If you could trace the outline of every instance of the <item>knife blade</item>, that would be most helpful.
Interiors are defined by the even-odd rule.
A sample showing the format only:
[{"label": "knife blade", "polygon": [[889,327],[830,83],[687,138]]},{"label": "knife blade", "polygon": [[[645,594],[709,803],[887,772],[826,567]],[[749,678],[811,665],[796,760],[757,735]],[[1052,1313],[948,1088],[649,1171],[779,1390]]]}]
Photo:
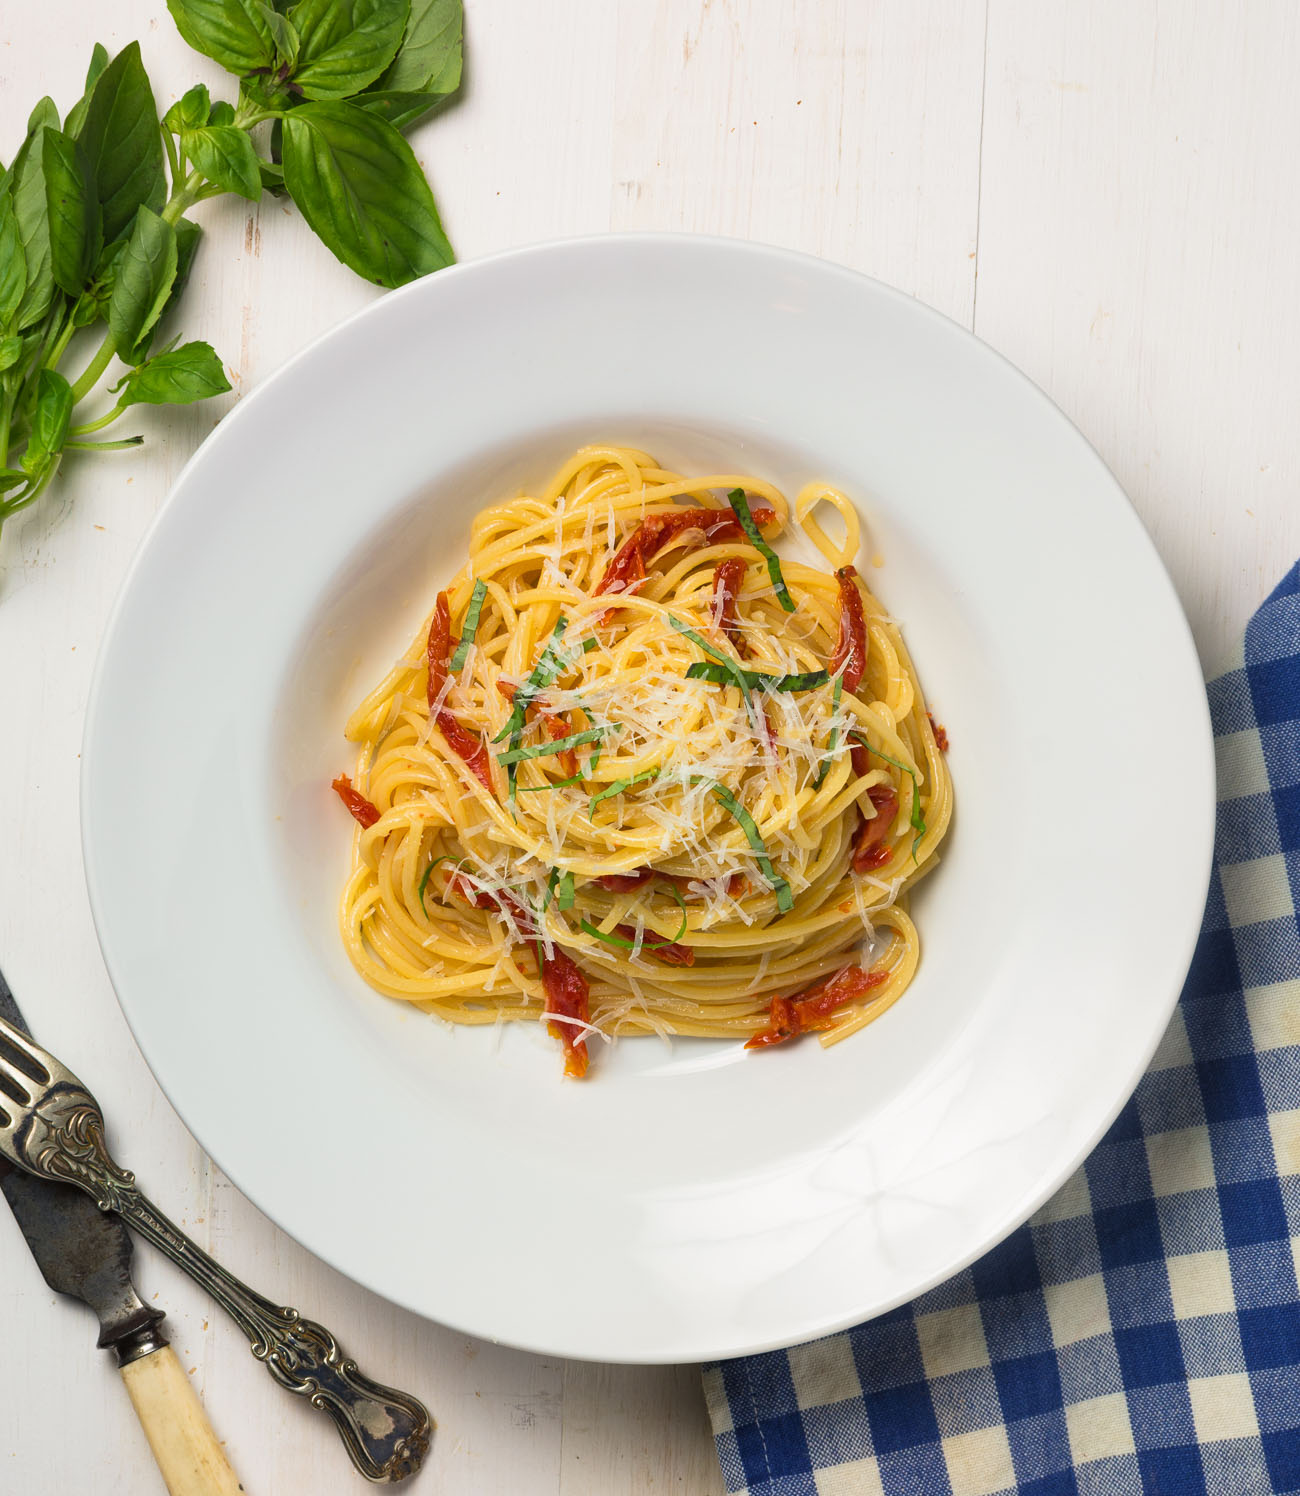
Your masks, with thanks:
[{"label": "knife blade", "polygon": [[[227,1461],[197,1397],[160,1326],[165,1312],[143,1303],[131,1279],[132,1239],[122,1219],[115,1212],[103,1211],[80,1189],[24,1173],[0,1156],[0,1187],[46,1282],[52,1290],[87,1304],[100,1320],[99,1347],[111,1348],[171,1496],[231,1496],[244,1490]],[[31,1033],[4,977],[0,971],[0,1015],[26,1033]]]},{"label": "knife blade", "polygon": [[[121,1366],[169,1343],[159,1325],[165,1313],[142,1302],[131,1280],[132,1238],[118,1215],[101,1211],[80,1189],[27,1175],[0,1157],[0,1186],[49,1288],[85,1303],[96,1313],[100,1326],[98,1346],[115,1350]],[[3,976],[0,971],[0,1015],[27,1033],[31,1033]]]}]

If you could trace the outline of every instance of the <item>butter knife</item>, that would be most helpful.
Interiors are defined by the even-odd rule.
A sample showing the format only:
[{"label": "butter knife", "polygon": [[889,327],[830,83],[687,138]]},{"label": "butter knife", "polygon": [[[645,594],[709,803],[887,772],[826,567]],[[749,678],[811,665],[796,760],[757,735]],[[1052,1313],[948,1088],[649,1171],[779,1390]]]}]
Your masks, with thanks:
[{"label": "butter knife", "polygon": [[[122,1378],[171,1496],[233,1496],[244,1491],[228,1461],[193,1388],[161,1328],[164,1312],[143,1303],[131,1280],[132,1239],[118,1214],[100,1211],[91,1199],[78,1189],[21,1172],[0,1157],[0,1187],[47,1284],[54,1291],[82,1301],[94,1311],[100,1323],[99,1347],[114,1350]],[[0,1015],[25,1033],[28,1029],[4,979],[0,973]]]}]

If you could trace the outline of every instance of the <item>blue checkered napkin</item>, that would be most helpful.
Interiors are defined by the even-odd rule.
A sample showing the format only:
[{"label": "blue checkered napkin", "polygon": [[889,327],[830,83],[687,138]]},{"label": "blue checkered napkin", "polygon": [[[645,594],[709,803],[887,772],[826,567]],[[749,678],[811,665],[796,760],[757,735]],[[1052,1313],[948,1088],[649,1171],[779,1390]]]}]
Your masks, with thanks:
[{"label": "blue checkered napkin", "polygon": [[1218,757],[1217,861],[1199,944],[1177,1012],[1138,1090],[1084,1166],[1028,1224],[959,1276],[900,1310],[813,1344],[709,1366],[704,1381],[727,1489],[767,1496],[1276,1496],[1300,1490],[1300,997],[1300,576],[1298,564],[1251,620],[1239,665],[1209,685]]}]

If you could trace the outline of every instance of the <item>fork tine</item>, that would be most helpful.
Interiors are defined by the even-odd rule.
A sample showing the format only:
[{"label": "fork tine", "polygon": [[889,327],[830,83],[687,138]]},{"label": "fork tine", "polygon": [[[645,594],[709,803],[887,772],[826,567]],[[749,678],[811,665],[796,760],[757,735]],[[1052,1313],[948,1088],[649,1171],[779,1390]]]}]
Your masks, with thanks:
[{"label": "fork tine", "polygon": [[52,1073],[48,1062],[53,1058],[12,1023],[0,1016],[0,1038],[7,1042],[21,1056],[29,1060],[36,1068],[38,1074],[28,1076],[29,1079],[48,1084],[52,1079]]},{"label": "fork tine", "polygon": [[0,1093],[22,1109],[29,1107],[43,1087],[26,1075],[0,1050]]}]

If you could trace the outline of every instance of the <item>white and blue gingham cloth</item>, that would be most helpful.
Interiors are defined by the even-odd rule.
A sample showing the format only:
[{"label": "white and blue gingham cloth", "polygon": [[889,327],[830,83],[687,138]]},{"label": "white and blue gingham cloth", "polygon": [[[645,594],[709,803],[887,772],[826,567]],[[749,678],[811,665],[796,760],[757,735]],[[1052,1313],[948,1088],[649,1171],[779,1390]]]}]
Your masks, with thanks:
[{"label": "white and blue gingham cloth", "polygon": [[708,1366],[704,1383],[727,1489],[759,1496],[1280,1496],[1300,1488],[1300,1005],[1300,563],[1250,621],[1239,663],[1209,685],[1219,770],[1215,867],[1199,943],[1174,1019],[1136,1093],[1079,1172],[1023,1227],[962,1274],[897,1311],[813,1344]]}]

